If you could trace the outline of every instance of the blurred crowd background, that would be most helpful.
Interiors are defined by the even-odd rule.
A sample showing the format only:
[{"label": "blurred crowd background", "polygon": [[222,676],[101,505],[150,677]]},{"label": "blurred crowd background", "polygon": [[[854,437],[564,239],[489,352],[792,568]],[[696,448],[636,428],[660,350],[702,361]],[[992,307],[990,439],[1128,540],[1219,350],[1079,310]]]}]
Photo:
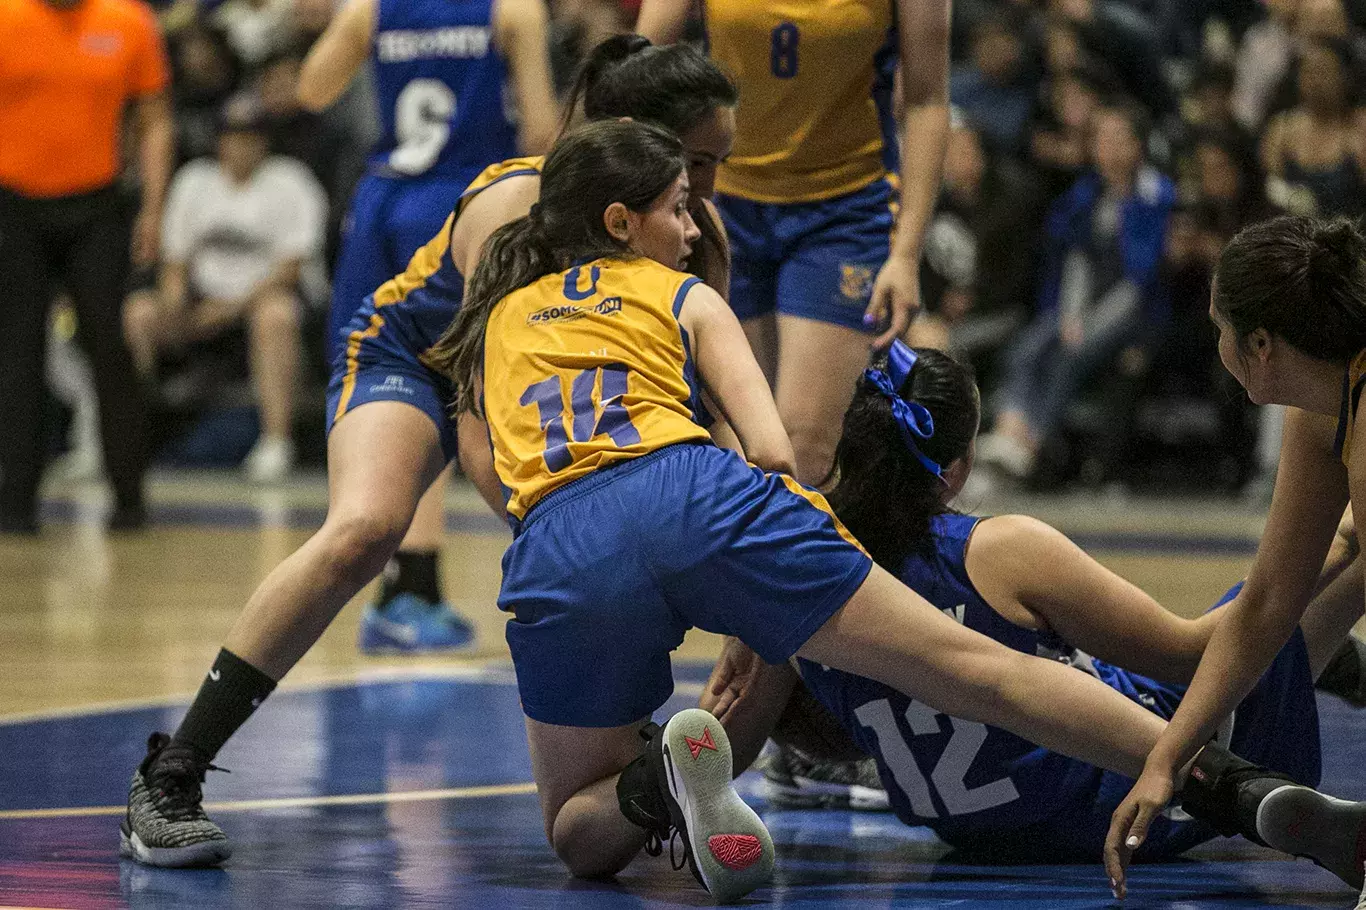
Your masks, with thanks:
[{"label": "blurred crowd background", "polygon": [[[1033,488],[1121,485],[1136,491],[1262,492],[1265,460],[1274,463],[1278,419],[1251,406],[1219,363],[1207,310],[1210,273],[1224,242],[1243,225],[1282,211],[1360,216],[1366,209],[1366,100],[1359,96],[1366,56],[1365,0],[955,0],[951,91],[954,123],[940,202],[926,244],[921,280],[926,313],[913,329],[914,342],[951,349],[975,364],[987,414],[979,457]],[[323,115],[304,112],[294,97],[300,62],[334,14],[333,0],[180,0],[155,6],[170,54],[178,162],[163,225],[163,255],[204,226],[205,159],[229,171],[269,152],[276,176],[271,198],[284,198],[275,255],[305,258],[298,282],[306,311],[296,334],[285,333],[298,356],[286,419],[303,463],[323,461],[324,332],[327,283],[348,201],[377,130],[372,88],[363,77]],[[185,466],[236,466],[252,448],[260,428],[249,379],[249,352],[240,327],[169,352],[156,345],[139,299],[157,285],[154,268],[137,278],[125,309],[127,337],[138,368],[155,389],[152,445],[158,463]],[[92,392],[72,336],[72,311],[58,306],[49,369],[55,412],[53,443],[71,477],[99,471]],[[601,38],[632,27],[636,12],[630,0],[551,0],[555,78],[563,90],[583,53]],[[224,104],[246,92],[251,104],[225,117]],[[227,276],[273,267],[265,261],[223,269]],[[139,175],[131,165],[122,182],[134,199]]]}]

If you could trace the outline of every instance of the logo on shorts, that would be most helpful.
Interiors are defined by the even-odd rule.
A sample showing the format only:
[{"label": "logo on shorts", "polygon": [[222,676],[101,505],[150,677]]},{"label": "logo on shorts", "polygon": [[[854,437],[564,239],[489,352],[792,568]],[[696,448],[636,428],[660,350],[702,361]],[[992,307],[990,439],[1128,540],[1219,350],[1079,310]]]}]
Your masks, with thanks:
[{"label": "logo on shorts", "polygon": [[375,384],[370,387],[370,393],[399,393],[410,396],[414,395],[414,390],[407,386],[403,377],[399,375],[389,375],[380,383]]},{"label": "logo on shorts", "polygon": [[526,321],[526,325],[533,325],[576,320],[588,315],[582,306],[571,304],[561,304],[547,307],[529,314]]},{"label": "logo on shorts", "polygon": [[701,750],[708,749],[712,751],[718,751],[709,728],[704,726],[704,733],[700,740],[685,735],[685,742],[694,760],[698,760]]},{"label": "logo on shorts", "polygon": [[871,296],[875,274],[871,266],[847,263],[841,263],[840,267],[841,271],[840,290],[842,295],[849,300],[856,301],[862,304]]}]

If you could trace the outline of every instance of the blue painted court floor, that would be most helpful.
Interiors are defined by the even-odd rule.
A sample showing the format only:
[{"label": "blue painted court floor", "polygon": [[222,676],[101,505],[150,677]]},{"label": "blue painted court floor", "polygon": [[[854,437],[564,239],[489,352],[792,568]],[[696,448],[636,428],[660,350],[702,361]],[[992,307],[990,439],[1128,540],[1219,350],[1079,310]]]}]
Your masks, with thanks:
[{"label": "blue painted court floor", "polygon": [[[666,859],[639,858],[615,883],[577,882],[567,876],[544,841],[515,687],[508,671],[450,671],[384,677],[276,694],[216,760],[232,773],[211,773],[205,788],[211,811],[237,845],[233,859],[220,870],[158,870],[119,861],[117,828],[130,772],[142,756],[149,731],[172,729],[185,707],[121,709],[0,723],[0,908],[343,908],[438,907],[540,908],[695,907],[711,903],[686,872],[672,872]],[[765,810],[749,774],[741,784],[772,830],[780,858],[775,885],[751,895],[748,906],[823,908],[1097,908],[1114,906],[1100,866],[997,866],[959,862],[926,832],[907,829],[886,814]],[[1220,840],[1192,852],[1190,861],[1137,867],[1125,907],[1138,908],[1352,907],[1355,896],[1332,876],[1305,862],[1291,862],[1240,841]],[[1322,698],[1326,790],[1348,798],[1366,798],[1366,770],[1361,763],[1366,717],[1331,698]],[[703,668],[680,667],[681,687],[665,712],[694,704]]]}]

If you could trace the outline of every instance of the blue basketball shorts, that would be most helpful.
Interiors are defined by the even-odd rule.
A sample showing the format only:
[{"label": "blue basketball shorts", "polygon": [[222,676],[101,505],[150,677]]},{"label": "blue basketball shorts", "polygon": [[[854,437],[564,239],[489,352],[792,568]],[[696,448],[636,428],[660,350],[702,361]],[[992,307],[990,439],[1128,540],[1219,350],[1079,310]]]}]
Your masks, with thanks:
[{"label": "blue basketball shorts", "polygon": [[366,297],[382,284],[405,270],[413,254],[435,236],[453,210],[466,186],[478,174],[477,170],[451,178],[398,178],[369,173],[362,179],[356,190],[344,225],[340,251],[333,276],[333,290],[327,330],[328,358],[333,361],[345,344],[346,328]]},{"label": "blue basketball shorts", "polygon": [[766,474],[731,452],[708,444],[676,444],[597,472],[558,489],[533,507],[504,557],[499,608],[514,615],[506,627],[525,714],[543,723],[583,727],[616,727],[638,721],[659,708],[673,692],[670,656],[690,626],[738,637],[771,664],[787,660],[855,593],[871,569],[872,562],[834,516],[824,498],[781,475]]},{"label": "blue basketball shorts", "polygon": [[326,396],[326,424],[329,433],[344,416],[360,406],[371,402],[396,401],[416,407],[430,418],[437,429],[443,453],[448,461],[456,460],[458,454],[456,424],[450,410],[455,391],[453,383],[423,364],[407,336],[410,328],[401,318],[401,305],[384,307],[379,327],[375,327],[373,299],[367,299],[343,329],[341,348],[334,359]]},{"label": "blue basketball shorts", "polygon": [[722,194],[714,198],[729,236],[732,264],[730,304],[740,320],[749,319],[776,312],[869,332],[862,319],[871,298],[874,280],[890,254],[893,188],[882,178],[865,188],[833,199],[804,203],[762,203]]}]

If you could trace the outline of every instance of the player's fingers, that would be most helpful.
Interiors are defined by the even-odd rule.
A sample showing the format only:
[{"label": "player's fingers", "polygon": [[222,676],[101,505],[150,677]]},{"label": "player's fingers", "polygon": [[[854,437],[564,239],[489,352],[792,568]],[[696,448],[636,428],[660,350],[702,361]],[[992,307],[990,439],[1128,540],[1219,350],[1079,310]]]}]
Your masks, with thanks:
[{"label": "player's fingers", "polygon": [[871,298],[863,316],[863,324],[866,329],[873,330],[883,323],[891,306],[891,289],[879,283],[874,286]]},{"label": "player's fingers", "polygon": [[1114,812],[1104,846],[1103,857],[1105,867],[1114,896],[1118,899],[1122,899],[1126,893],[1125,868],[1130,855],[1125,845],[1125,840],[1130,830],[1138,808],[1137,803],[1131,799],[1126,799]]},{"label": "player's fingers", "polygon": [[886,328],[872,343],[872,347],[876,350],[884,350],[891,345],[893,341],[902,336],[910,325],[913,310],[909,302],[902,301],[902,305],[893,306],[891,318]]}]

